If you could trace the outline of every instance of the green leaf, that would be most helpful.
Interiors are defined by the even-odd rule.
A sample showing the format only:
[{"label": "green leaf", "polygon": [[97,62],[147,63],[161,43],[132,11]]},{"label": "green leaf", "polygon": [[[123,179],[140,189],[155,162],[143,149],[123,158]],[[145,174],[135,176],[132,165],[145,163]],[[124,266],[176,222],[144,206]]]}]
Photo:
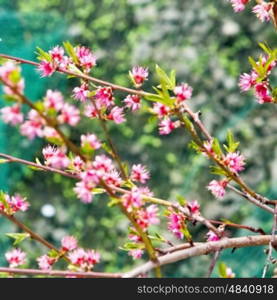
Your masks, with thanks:
[{"label": "green leaf", "polygon": [[181,231],[184,235],[187,240],[188,241],[190,241],[188,242],[192,241],[192,237],[186,225],[184,223],[184,226],[181,230]]},{"label": "green leaf", "polygon": [[111,207],[116,205],[120,203],[121,201],[121,199],[113,197],[110,197],[110,200],[107,205],[109,206],[107,207]]},{"label": "green leaf", "polygon": [[68,55],[72,58],[74,63],[77,64],[79,63],[78,58],[75,52],[74,48],[69,41],[65,41],[67,42],[63,42],[63,45]]},{"label": "green leaf", "polygon": [[128,242],[124,244],[122,248],[121,246],[120,248],[122,250],[128,251],[138,249],[143,249],[145,248],[144,244],[140,243],[139,244],[137,243]]},{"label": "green leaf", "polygon": [[224,144],[224,148],[228,151],[226,152],[235,152],[239,145],[239,142],[235,142],[235,140],[233,134],[231,130],[228,130],[226,138],[227,140],[227,145],[229,146],[225,146]]},{"label": "green leaf", "polygon": [[10,72],[8,78],[9,76],[9,80],[13,82],[15,84],[17,84],[21,79],[21,74],[19,70],[18,69],[14,69],[14,70]]},{"label": "green leaf", "polygon": [[264,43],[259,43],[260,48],[262,48],[264,52],[268,54],[270,56],[272,53],[273,52],[272,49],[271,49]]},{"label": "green leaf", "polygon": [[101,194],[105,193],[105,189],[101,188],[95,188],[92,190],[92,194],[96,195],[97,194]]},{"label": "green leaf", "polygon": [[45,60],[49,62],[53,61],[52,60],[51,55],[40,48],[38,47],[36,47],[37,51],[36,54],[38,54],[37,59],[40,60]]},{"label": "green leaf", "polygon": [[14,241],[13,246],[15,246],[19,244],[27,238],[30,238],[30,234],[28,233],[6,233],[6,237],[7,236],[11,238],[15,240]]},{"label": "green leaf", "polygon": [[50,249],[52,250],[48,251],[47,255],[52,258],[59,258],[60,257],[60,253],[54,249]]},{"label": "green leaf", "polygon": [[190,148],[195,150],[197,153],[201,153],[202,151],[201,152],[201,147],[198,145],[193,141],[192,140],[189,144],[189,146]]},{"label": "green leaf", "polygon": [[211,169],[211,173],[217,175],[221,175],[226,176],[228,175],[224,170],[217,166],[212,166],[210,167]]},{"label": "green leaf", "polygon": [[0,202],[3,204],[6,211],[9,211],[9,205],[6,199],[6,195],[1,189],[0,194]]},{"label": "green leaf", "polygon": [[220,277],[225,278],[227,278],[227,267],[225,263],[221,262],[220,262],[218,266],[218,269]]},{"label": "green leaf", "polygon": [[178,202],[181,206],[185,206],[187,202],[184,196],[180,195],[177,195],[176,197]]},{"label": "green leaf", "polygon": [[213,140],[212,147],[213,151],[220,157],[222,156],[222,151],[220,145],[220,144],[217,138],[214,138]]}]

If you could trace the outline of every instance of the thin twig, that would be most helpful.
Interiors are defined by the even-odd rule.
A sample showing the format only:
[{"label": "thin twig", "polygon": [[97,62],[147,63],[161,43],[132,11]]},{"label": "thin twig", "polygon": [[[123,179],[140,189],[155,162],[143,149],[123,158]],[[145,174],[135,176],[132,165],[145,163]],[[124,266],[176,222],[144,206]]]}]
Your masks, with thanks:
[{"label": "thin twig", "polygon": [[208,278],[210,278],[213,271],[215,267],[217,261],[218,261],[220,254],[221,251],[219,250],[217,250],[214,254],[212,258],[211,263],[208,270],[207,277]]}]

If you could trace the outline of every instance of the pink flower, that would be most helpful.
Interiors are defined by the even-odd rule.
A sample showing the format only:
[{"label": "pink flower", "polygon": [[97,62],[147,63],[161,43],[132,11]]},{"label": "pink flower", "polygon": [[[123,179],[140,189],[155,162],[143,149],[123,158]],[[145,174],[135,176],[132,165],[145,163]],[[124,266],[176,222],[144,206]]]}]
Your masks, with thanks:
[{"label": "pink flower", "polygon": [[191,98],[193,89],[187,83],[183,83],[180,85],[175,87],[174,89],[174,93],[176,96],[178,102],[182,102],[186,100]]},{"label": "pink flower", "polygon": [[84,167],[85,165],[84,161],[79,157],[81,156],[76,156],[72,161],[73,168],[77,171],[81,171]]},{"label": "pink flower", "polygon": [[105,155],[96,155],[93,164],[93,166],[96,171],[100,171],[104,174],[109,172],[113,170],[114,168],[114,164],[113,166],[112,160]]},{"label": "pink flower", "polygon": [[15,82],[10,82],[10,83],[13,87],[14,88],[9,88],[11,87],[3,85],[3,90],[6,95],[15,95],[20,94],[22,95],[24,90],[25,84],[25,83],[24,79],[20,79],[18,82],[14,83]]},{"label": "pink flower", "polygon": [[15,104],[12,106],[8,106],[1,109],[1,116],[3,120],[5,123],[9,123],[12,125],[16,125],[22,123],[24,118],[22,113],[21,112],[21,107],[19,104]]},{"label": "pink flower", "polygon": [[123,183],[123,181],[119,174],[117,170],[113,170],[108,173],[106,173],[103,177],[103,179],[108,185],[119,186]]},{"label": "pink flower", "polygon": [[133,67],[129,74],[130,74],[131,79],[133,80],[136,86],[137,87],[141,87],[141,86],[148,77],[149,73],[147,68],[144,68],[140,66],[136,66],[134,67]]},{"label": "pink flower", "polygon": [[257,98],[258,102],[259,103],[261,104],[269,102],[269,103],[274,101],[271,95],[266,82],[262,82],[255,85],[255,94]]},{"label": "pink flower", "polygon": [[73,90],[73,97],[76,99],[81,101],[82,102],[86,101],[87,97],[88,99],[89,93],[89,89],[87,84],[85,83],[83,84],[79,87],[75,87]]},{"label": "pink flower", "polygon": [[58,63],[62,62],[63,60],[64,55],[64,51],[63,47],[57,46],[56,46],[51,50],[50,49],[49,53],[51,56],[53,61],[57,62]]},{"label": "pink flower", "polygon": [[144,252],[142,249],[132,249],[134,250],[130,250],[128,253],[128,255],[132,256],[133,259],[140,259],[142,256]]},{"label": "pink flower", "polygon": [[18,194],[15,195],[11,197],[8,197],[8,201],[9,206],[13,213],[14,213],[20,210],[24,212],[25,211],[29,208],[29,204],[26,200],[26,198],[24,198]]},{"label": "pink flower", "polygon": [[207,157],[208,157],[208,154],[212,155],[216,155],[212,147],[213,143],[213,140],[209,140],[211,141],[204,141],[203,146],[204,149],[201,151],[203,151],[203,155]]},{"label": "pink flower", "polygon": [[143,201],[139,189],[133,187],[130,193],[125,193],[122,198],[123,200],[123,204],[125,208],[126,208],[128,212],[130,212],[134,209],[132,208],[138,208],[142,206],[143,205]]},{"label": "pink flower", "polygon": [[48,91],[47,89],[46,95],[44,99],[44,102],[45,108],[49,109],[53,109],[57,111],[58,111],[63,107],[64,103],[63,95],[58,91],[56,90],[54,91],[49,89]]},{"label": "pink flower", "polygon": [[54,66],[53,62],[45,61],[47,60],[43,60],[39,62],[38,70],[40,71],[41,75],[41,77],[47,77],[52,75],[56,70],[56,66]]},{"label": "pink flower", "polygon": [[66,236],[64,237],[63,237],[61,241],[62,249],[62,250],[67,252],[70,251],[71,251],[77,248],[77,240],[72,236]]},{"label": "pink flower", "polygon": [[96,97],[96,102],[98,107],[102,107],[106,108],[112,106],[114,102],[114,99],[112,89],[111,87],[100,87],[96,90],[95,99]]},{"label": "pink flower", "polygon": [[80,119],[80,111],[74,106],[67,103],[65,103],[62,108],[61,111],[61,113],[58,117],[58,121],[63,124],[63,123],[67,123],[68,124],[71,126],[75,126],[79,123]]},{"label": "pink flower", "polygon": [[229,3],[230,1],[235,12],[239,12],[245,9],[246,4],[250,1],[248,0],[229,0]]},{"label": "pink flower", "polygon": [[126,121],[125,116],[124,118],[123,108],[115,106],[115,108],[114,106],[108,116],[108,119],[113,121],[117,124],[119,124]]},{"label": "pink flower", "polygon": [[81,269],[88,270],[92,269],[95,264],[100,262],[100,254],[94,250],[87,250],[87,251],[82,248],[78,248],[69,254],[69,258],[72,264],[73,264],[80,267]]},{"label": "pink flower", "polygon": [[93,68],[96,64],[96,57],[91,51],[91,50],[83,46],[77,46],[75,49],[76,54],[79,60],[80,64],[86,71],[87,72],[89,72],[91,68]]},{"label": "pink flower", "polygon": [[52,269],[52,265],[55,263],[56,259],[54,258],[52,258],[46,255],[43,255],[39,257],[38,256],[37,260],[39,268],[40,269],[46,271],[50,270]]},{"label": "pink flower", "polygon": [[94,105],[93,104],[89,104],[84,107],[84,112],[83,112],[85,116],[90,118],[94,118],[98,117],[98,113]]},{"label": "pink flower", "polygon": [[229,266],[228,268],[227,266],[226,271],[226,278],[235,278],[235,274],[236,275]]},{"label": "pink flower", "polygon": [[229,168],[232,172],[239,172],[243,170],[244,170],[245,160],[244,156],[239,154],[239,152],[233,152],[227,154],[225,159],[224,161],[225,163]]},{"label": "pink flower", "polygon": [[61,139],[59,134],[58,133],[54,128],[47,126],[45,128],[44,126],[43,132],[43,136],[48,139],[56,139],[60,140]]},{"label": "pink flower", "polygon": [[187,206],[190,211],[192,215],[195,215],[200,213],[200,207],[199,203],[195,200],[193,201],[191,201],[187,203]]},{"label": "pink flower", "polygon": [[101,148],[101,142],[100,142],[95,134],[88,134],[84,135],[81,135],[81,147],[83,148],[88,147],[95,150]]},{"label": "pink flower", "polygon": [[241,75],[240,76],[239,82],[239,86],[242,92],[248,91],[251,88],[256,84],[256,80],[258,76],[256,72],[252,71],[252,73],[250,74],[245,73]]},{"label": "pink flower", "polygon": [[0,78],[5,81],[11,83],[10,79],[10,75],[15,71],[19,73],[21,72],[21,68],[15,62],[11,61],[7,61],[2,65],[0,67]]},{"label": "pink flower", "polygon": [[184,225],[184,216],[181,214],[180,214],[173,211],[169,214],[168,219],[169,217],[168,228],[178,239],[183,239],[184,237],[183,230],[182,232]]},{"label": "pink flower", "polygon": [[126,106],[127,107],[131,109],[133,111],[135,111],[139,109],[141,105],[141,98],[137,95],[128,95],[123,101],[125,102]]},{"label": "pink flower", "polygon": [[138,210],[137,215],[137,222],[140,226],[141,228],[145,229],[149,227],[151,225],[156,225],[160,223],[160,221],[158,217],[158,207],[155,205],[150,205],[145,209],[141,208],[143,209]]},{"label": "pink flower", "polygon": [[87,204],[92,202],[93,198],[92,189],[93,187],[90,185],[82,181],[78,182],[77,182],[73,190],[77,195],[77,196],[83,203]]},{"label": "pink flower", "polygon": [[42,152],[45,160],[45,164],[58,169],[63,169],[67,168],[70,162],[69,158],[66,155],[63,149],[58,147],[56,148],[49,145],[47,147],[43,148]]},{"label": "pink flower", "polygon": [[252,10],[256,15],[261,22],[268,21],[266,22],[270,21],[271,16],[270,13],[272,9],[273,5],[272,3],[268,3],[263,1],[262,3],[255,6],[254,6]]},{"label": "pink flower", "polygon": [[216,235],[213,231],[210,230],[206,235],[207,237],[207,241],[210,241],[208,242],[212,241],[216,241],[220,240],[220,237]]},{"label": "pink flower", "polygon": [[225,193],[225,189],[228,183],[229,182],[225,179],[224,179],[220,181],[214,180],[212,180],[207,187],[207,188],[215,197],[220,199],[224,197]]},{"label": "pink flower", "polygon": [[158,115],[159,118],[162,118],[168,116],[169,112],[170,112],[170,108],[164,105],[165,104],[158,103],[154,103],[153,108],[153,112]]},{"label": "pink flower", "polygon": [[5,257],[9,264],[10,269],[11,268],[14,268],[24,264],[26,263],[26,253],[21,250],[22,249],[16,249],[16,248],[11,250],[7,252],[6,251]]},{"label": "pink flower", "polygon": [[177,126],[176,127],[175,121],[174,123],[171,119],[167,118],[164,118],[166,119],[161,120],[159,124],[159,134],[162,135],[167,135],[173,131]]},{"label": "pink flower", "polygon": [[28,114],[28,119],[30,120],[25,121],[20,127],[20,131],[22,135],[26,136],[30,139],[34,139],[37,136],[41,137],[43,136],[43,132],[42,127],[45,123],[45,122],[42,118],[38,113],[38,112],[32,109],[33,110],[30,110]]},{"label": "pink flower", "polygon": [[134,181],[140,182],[144,184],[150,177],[149,171],[146,168],[146,167],[140,164],[136,165],[133,165],[132,168],[131,175],[131,179]]}]

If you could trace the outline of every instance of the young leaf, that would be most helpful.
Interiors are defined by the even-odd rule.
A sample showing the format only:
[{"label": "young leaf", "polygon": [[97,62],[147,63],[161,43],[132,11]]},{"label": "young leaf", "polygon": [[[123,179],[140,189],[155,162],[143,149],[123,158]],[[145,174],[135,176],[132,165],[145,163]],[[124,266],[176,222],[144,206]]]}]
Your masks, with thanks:
[{"label": "young leaf", "polygon": [[22,242],[23,241],[27,238],[30,238],[30,234],[28,233],[6,233],[6,237],[7,236],[11,238],[15,240],[14,241],[13,246],[15,246]]},{"label": "young leaf", "polygon": [[38,47],[36,47],[37,51],[36,54],[38,54],[37,59],[40,60],[45,60],[49,62],[53,61],[52,60],[51,55],[40,48]]},{"label": "young leaf", "polygon": [[220,145],[220,144],[217,138],[214,138],[213,140],[212,147],[213,151],[220,157],[222,156],[222,151]]},{"label": "young leaf", "polygon": [[74,48],[69,41],[65,41],[67,42],[63,42],[63,45],[66,51],[69,56],[70,57],[72,58],[74,63],[77,64],[78,64],[78,58],[75,52]]},{"label": "young leaf", "polygon": [[221,262],[220,262],[218,266],[218,269],[220,277],[225,278],[227,278],[227,267],[225,263]]}]

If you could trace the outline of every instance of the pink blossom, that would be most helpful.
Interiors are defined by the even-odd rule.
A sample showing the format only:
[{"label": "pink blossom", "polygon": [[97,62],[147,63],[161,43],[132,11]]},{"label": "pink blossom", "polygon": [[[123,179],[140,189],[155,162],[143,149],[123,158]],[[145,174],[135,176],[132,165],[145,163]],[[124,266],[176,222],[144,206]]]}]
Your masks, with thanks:
[{"label": "pink blossom", "polygon": [[24,79],[20,79],[18,82],[14,83],[15,82],[11,82],[9,83],[13,86],[12,87],[11,89],[10,87],[5,85],[3,86],[3,90],[6,95],[14,95],[21,94],[22,96],[25,87],[25,83]]},{"label": "pink blossom", "polygon": [[208,154],[212,155],[216,155],[212,147],[213,145],[213,140],[209,140],[211,141],[204,141],[203,146],[204,149],[201,151],[203,151],[203,155],[207,157],[209,156]]},{"label": "pink blossom", "polygon": [[136,165],[133,165],[132,168],[131,175],[131,179],[134,181],[140,182],[144,184],[150,177],[149,171],[146,168],[146,167],[140,164]]},{"label": "pink blossom", "polygon": [[236,275],[229,266],[228,268],[227,266],[226,271],[226,278],[235,278],[235,274]]},{"label": "pink blossom", "polygon": [[88,185],[90,185],[86,187],[89,189],[90,189],[96,186],[99,182],[99,179],[107,172],[103,172],[103,170],[87,169],[85,171],[81,172],[80,176],[83,182]]},{"label": "pink blossom", "polygon": [[256,84],[256,80],[258,76],[256,72],[252,71],[252,73],[251,74],[245,73],[244,72],[241,76],[240,74],[239,84],[240,90],[244,92],[249,90],[251,88]]},{"label": "pink blossom", "polygon": [[21,68],[15,62],[11,61],[7,61],[2,65],[0,67],[0,78],[5,81],[11,83],[10,79],[10,75],[15,71],[19,73],[21,72]]},{"label": "pink blossom", "polygon": [[26,253],[24,252],[20,249],[15,248],[5,253],[5,257],[9,264],[10,269],[11,268],[13,268],[17,267],[26,263]]},{"label": "pink blossom", "polygon": [[61,114],[58,117],[58,121],[63,124],[64,123],[66,123],[70,125],[71,126],[75,126],[79,123],[80,119],[80,113],[79,109],[74,106],[67,103],[65,103],[62,108],[61,110]]},{"label": "pink blossom", "polygon": [[77,240],[72,236],[66,236],[64,237],[63,237],[61,241],[62,249],[62,250],[67,252],[70,251],[71,251],[77,248]]},{"label": "pink blossom", "polygon": [[128,255],[132,256],[133,259],[140,259],[142,256],[144,252],[142,249],[132,249],[134,250],[130,250],[128,253]]},{"label": "pink blossom", "polygon": [[16,125],[22,123],[24,118],[22,113],[21,112],[21,107],[19,104],[15,104],[12,106],[8,106],[1,109],[1,116],[3,120],[5,123],[9,123],[12,125]]},{"label": "pink blossom", "polygon": [[266,82],[262,82],[255,85],[255,94],[257,98],[258,102],[259,103],[261,104],[269,102],[273,102],[273,99],[271,95],[270,96],[270,92]]},{"label": "pink blossom", "polygon": [[100,142],[95,134],[88,134],[84,135],[81,135],[81,148],[88,147],[95,150],[101,148],[101,142]]},{"label": "pink blossom", "polygon": [[59,46],[55,46],[52,50],[49,51],[49,53],[51,56],[53,61],[57,62],[58,63],[62,62],[64,55],[64,51],[63,47]]},{"label": "pink blossom", "polygon": [[115,106],[115,108],[114,106],[108,116],[108,119],[113,121],[117,124],[119,124],[126,121],[125,116],[124,118],[123,108]]},{"label": "pink blossom", "polygon": [[17,212],[18,211],[25,211],[29,208],[29,204],[26,200],[26,198],[24,198],[18,194],[15,195],[11,197],[8,197],[8,201],[9,206],[13,213]]},{"label": "pink blossom", "polygon": [[93,196],[92,191],[92,187],[88,184],[82,181],[78,182],[77,182],[73,190],[77,195],[77,196],[83,203],[87,204],[92,202]]},{"label": "pink blossom", "polygon": [[175,87],[174,90],[174,94],[176,95],[177,101],[181,103],[182,102],[186,100],[191,98],[193,89],[187,83],[183,83],[180,85]]},{"label": "pink blossom", "polygon": [[252,11],[253,11],[261,22],[268,21],[266,22],[270,21],[271,15],[270,15],[273,5],[272,3],[268,3],[263,1],[263,2],[253,7]]},{"label": "pink blossom", "polygon": [[112,89],[111,87],[99,87],[96,91],[95,97],[97,101],[97,106],[106,108],[109,107],[114,104],[114,99]]},{"label": "pink blossom", "polygon": [[134,66],[130,72],[130,76],[131,78],[134,82],[136,86],[136,87],[140,87],[148,77],[149,73],[148,72],[148,68],[146,68],[139,66]]},{"label": "pink blossom", "polygon": [[244,156],[239,154],[239,152],[233,152],[227,154],[225,159],[224,161],[225,163],[229,168],[232,172],[239,172],[243,170],[244,170],[245,160]]},{"label": "pink blossom", "polygon": [[85,164],[83,160],[79,157],[81,156],[76,156],[72,161],[73,167],[76,171],[80,171],[84,168]]},{"label": "pink blossom", "polygon": [[89,104],[84,107],[84,112],[83,112],[85,116],[90,118],[94,118],[98,117],[98,113],[95,107],[95,105],[91,104]]},{"label": "pink blossom", "polygon": [[45,138],[52,139],[59,139],[59,140],[61,139],[59,134],[58,133],[54,128],[47,126],[45,126],[43,130],[43,135]]},{"label": "pink blossom", "polygon": [[61,111],[59,110],[63,107],[64,103],[63,95],[58,91],[56,90],[54,91],[50,89],[48,89],[45,96],[44,101],[45,108],[49,109],[53,109],[57,111]]},{"label": "pink blossom", "polygon": [[217,234],[210,230],[206,235],[207,237],[207,241],[216,241],[220,240],[220,238]]},{"label": "pink blossom", "polygon": [[38,256],[37,260],[39,268],[40,269],[46,271],[48,271],[52,269],[52,265],[55,263],[56,259],[54,258],[52,258],[46,255],[43,255],[39,257]]},{"label": "pink blossom", "polygon": [[65,151],[61,148],[55,147],[48,145],[47,147],[43,148],[42,152],[45,160],[45,164],[58,169],[63,169],[67,168],[70,162],[69,158],[66,156]]},{"label": "pink blossom", "polygon": [[183,239],[184,237],[183,230],[182,232],[184,225],[184,216],[181,214],[173,211],[169,214],[168,218],[169,220],[168,225],[168,229],[179,239]]},{"label": "pink blossom", "polygon": [[198,202],[199,201],[194,200],[187,203],[188,210],[189,209],[191,213],[191,214],[195,215],[200,213],[200,206]]},{"label": "pink blossom", "polygon": [[110,171],[111,172],[105,174],[103,178],[103,179],[108,185],[119,186],[123,183],[123,181],[119,174],[119,172],[117,170],[114,170]]},{"label": "pink blossom", "polygon": [[89,72],[91,68],[93,68],[96,64],[96,57],[91,51],[91,50],[83,46],[77,46],[75,49],[76,54],[79,60],[80,64],[84,69],[85,67],[86,72]]},{"label": "pink blossom", "polygon": [[132,111],[136,111],[136,110],[140,109],[141,103],[141,98],[137,95],[128,95],[123,101],[125,102],[126,106],[127,107],[131,109]]},{"label": "pink blossom", "polygon": [[42,118],[38,113],[38,112],[33,109],[29,111],[28,116],[28,120],[23,123],[20,127],[20,131],[22,135],[26,136],[30,139],[32,140],[33,139],[37,136],[41,137],[43,136],[43,132],[42,127],[45,123],[45,122]]},{"label": "pink blossom", "polygon": [[81,101],[82,102],[86,101],[87,97],[88,99],[89,93],[89,89],[87,84],[85,83],[83,84],[79,87],[75,87],[73,90],[73,97],[76,99]]},{"label": "pink blossom", "polygon": [[159,134],[162,135],[167,135],[171,133],[176,127],[175,121],[174,123],[171,119],[167,118],[164,118],[166,119],[161,120],[159,124]]},{"label": "pink blossom", "polygon": [[87,251],[82,248],[77,248],[79,249],[76,249],[70,253],[69,254],[69,258],[72,264],[73,264],[80,267],[82,269],[86,270],[90,270],[95,264],[100,262],[100,254],[94,250],[87,250]]},{"label": "pink blossom", "polygon": [[158,207],[155,205],[150,205],[145,209],[141,208],[143,209],[138,210],[137,215],[137,222],[140,226],[141,228],[145,229],[149,227],[151,225],[156,225],[160,223],[160,221],[158,217]]},{"label": "pink blossom", "polygon": [[128,212],[130,212],[134,209],[132,208],[138,208],[142,206],[143,204],[143,202],[141,194],[139,190],[135,187],[133,187],[130,193],[125,193],[122,198],[123,200],[123,204],[125,208],[126,208]]},{"label": "pink blossom", "polygon": [[229,0],[229,3],[230,1],[235,12],[239,12],[245,9],[246,4],[250,1],[248,0]]},{"label": "pink blossom", "polygon": [[114,168],[114,164],[113,166],[112,160],[105,155],[103,154],[104,155],[99,155],[95,156],[95,158],[93,162],[93,166],[96,171],[103,171],[101,172],[106,173],[112,171]]},{"label": "pink blossom", "polygon": [[39,62],[38,70],[40,71],[41,75],[41,77],[47,77],[52,75],[56,70],[56,66],[54,66],[53,62],[45,61],[47,60],[43,60]]},{"label": "pink blossom", "polygon": [[158,103],[154,103],[153,108],[153,112],[158,115],[159,118],[162,118],[168,116],[169,112],[170,112],[170,108],[164,105],[165,104]]},{"label": "pink blossom", "polygon": [[226,191],[225,190],[226,187],[228,183],[229,182],[225,179],[224,179],[220,181],[214,180],[212,180],[207,187],[207,188],[215,197],[220,199],[224,197]]}]

